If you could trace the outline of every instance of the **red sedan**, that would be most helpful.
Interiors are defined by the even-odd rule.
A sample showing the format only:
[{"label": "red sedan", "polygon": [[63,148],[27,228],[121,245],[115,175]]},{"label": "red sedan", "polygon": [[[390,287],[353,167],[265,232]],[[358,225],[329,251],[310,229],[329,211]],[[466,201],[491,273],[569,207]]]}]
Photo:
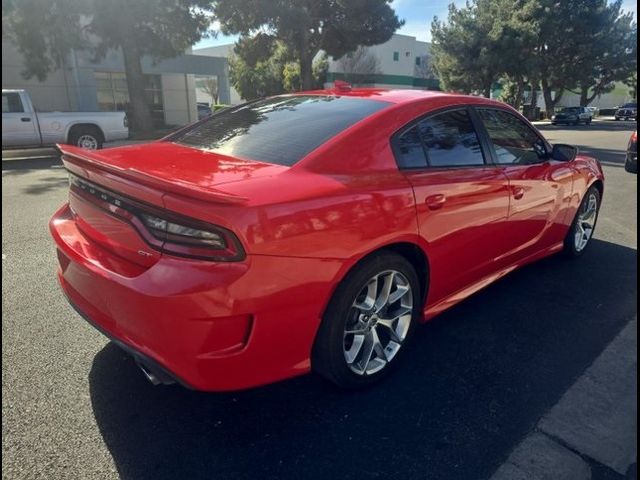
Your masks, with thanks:
[{"label": "red sedan", "polygon": [[599,162],[566,145],[550,145],[530,123],[507,105],[481,98],[435,92],[342,88],[273,97],[224,110],[154,143],[91,152],[68,146],[59,146],[70,178],[69,200],[53,216],[50,225],[60,264],[58,275],[64,293],[82,316],[132,355],[153,383],[178,382],[193,389],[219,391],[247,388],[315,371],[343,387],[356,387],[376,381],[398,362],[416,324],[426,321],[518,267],[560,251],[574,258],[582,255],[592,237],[603,192],[603,174]]}]

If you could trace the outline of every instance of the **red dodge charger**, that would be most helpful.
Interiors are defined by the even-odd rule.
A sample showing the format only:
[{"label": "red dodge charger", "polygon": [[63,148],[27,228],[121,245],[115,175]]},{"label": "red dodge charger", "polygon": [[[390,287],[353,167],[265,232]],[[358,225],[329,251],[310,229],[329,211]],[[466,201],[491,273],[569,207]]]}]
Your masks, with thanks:
[{"label": "red dodge charger", "polygon": [[365,386],[381,378],[399,361],[417,323],[424,322],[516,268],[557,252],[579,258],[593,235],[603,191],[603,172],[598,162],[567,145],[551,145],[525,118],[504,104],[477,97],[413,90],[352,89],[342,84],[334,89],[271,97],[224,110],[154,143],[95,151],[60,145],[70,182],[69,200],[53,216],[49,226],[57,247],[59,281],[70,302],[83,317],[131,354],[152,383],[179,383],[198,390],[223,391],[252,387],[314,371],[343,387]]}]

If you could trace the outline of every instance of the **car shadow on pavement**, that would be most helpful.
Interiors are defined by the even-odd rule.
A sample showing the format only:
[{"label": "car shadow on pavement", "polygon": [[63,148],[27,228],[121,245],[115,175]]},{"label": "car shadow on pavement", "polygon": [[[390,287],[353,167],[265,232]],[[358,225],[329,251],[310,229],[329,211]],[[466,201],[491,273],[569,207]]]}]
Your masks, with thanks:
[{"label": "car shadow on pavement", "polygon": [[52,167],[62,167],[62,163],[59,156],[51,156],[53,157],[26,159],[19,159],[2,160],[2,167],[3,175],[11,174],[14,175],[19,175],[28,173],[32,170],[48,169]]},{"label": "car shadow on pavement", "polygon": [[69,181],[67,175],[61,175],[59,176],[54,176],[36,179],[38,181],[23,188],[22,192],[29,195],[40,195],[49,193],[49,192],[63,188],[67,189],[69,185]]},{"label": "car shadow on pavement", "polygon": [[154,387],[146,381],[130,358],[110,342],[96,355],[89,377],[91,402],[97,423],[122,479],[213,478],[217,479],[358,478],[408,479],[412,478],[487,479],[516,443],[534,428],[540,416],[550,408],[636,312],[637,250],[595,239],[584,256],[575,262],[556,256],[517,271],[419,328],[398,370],[374,387],[362,391],[342,392],[313,374],[249,391],[222,394],[194,392],[177,386]]}]

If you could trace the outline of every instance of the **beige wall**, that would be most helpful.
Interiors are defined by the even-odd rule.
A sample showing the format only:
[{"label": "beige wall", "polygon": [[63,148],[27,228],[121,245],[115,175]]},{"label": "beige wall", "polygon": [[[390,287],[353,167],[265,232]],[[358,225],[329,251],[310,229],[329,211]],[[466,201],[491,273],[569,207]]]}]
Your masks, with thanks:
[{"label": "beige wall", "polygon": [[40,82],[35,78],[26,80],[21,74],[24,69],[22,56],[10,42],[2,41],[2,89],[26,89],[30,95],[35,107],[39,111],[71,111],[75,109],[76,99],[72,88],[68,88],[67,83],[73,84],[72,78],[65,80],[65,75],[72,75],[68,69],[55,71],[49,74],[44,82]]},{"label": "beige wall", "polygon": [[195,80],[194,75],[176,74],[162,74],[162,87],[165,116],[165,122],[169,125],[183,125],[197,120],[197,110],[195,94]]}]

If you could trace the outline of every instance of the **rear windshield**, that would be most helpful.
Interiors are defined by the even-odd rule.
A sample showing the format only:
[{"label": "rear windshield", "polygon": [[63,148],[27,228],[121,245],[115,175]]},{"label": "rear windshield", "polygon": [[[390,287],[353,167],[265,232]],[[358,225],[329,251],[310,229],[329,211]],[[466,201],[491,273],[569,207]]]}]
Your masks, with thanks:
[{"label": "rear windshield", "polygon": [[214,115],[190,129],[178,133],[167,140],[192,147],[222,154],[287,166],[293,165],[310,152],[340,132],[362,119],[388,106],[387,102],[357,98],[308,95],[310,96],[285,96],[266,99],[231,108]]}]

